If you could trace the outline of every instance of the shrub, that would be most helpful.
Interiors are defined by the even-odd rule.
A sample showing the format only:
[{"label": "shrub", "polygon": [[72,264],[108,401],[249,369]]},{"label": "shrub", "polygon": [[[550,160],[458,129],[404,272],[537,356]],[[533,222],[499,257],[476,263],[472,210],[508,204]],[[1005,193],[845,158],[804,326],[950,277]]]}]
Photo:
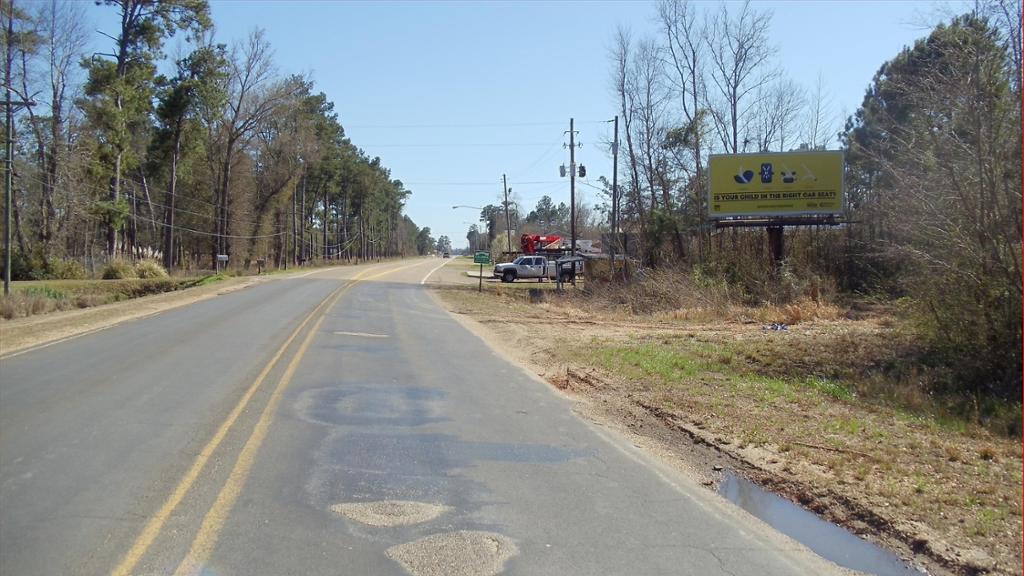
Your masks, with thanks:
[{"label": "shrub", "polygon": [[129,262],[117,259],[109,262],[103,269],[102,274],[102,279],[129,279],[137,277],[135,270]]},{"label": "shrub", "polygon": [[17,316],[17,305],[13,295],[11,296],[0,296],[0,317],[9,320]]},{"label": "shrub", "polygon": [[85,279],[87,276],[85,268],[77,261],[73,260],[63,260],[53,259],[47,265],[47,277],[53,279],[75,280],[80,279]]},{"label": "shrub", "polygon": [[[13,281],[38,280],[43,278],[45,274],[44,266],[41,260],[31,255],[26,254],[19,251],[13,251],[11,261],[11,277]],[[0,260],[0,271],[3,271],[3,264]]]},{"label": "shrub", "polygon": [[167,278],[168,274],[165,268],[160,264],[153,260],[143,260],[136,263],[134,269],[138,278],[146,279],[163,278]]}]

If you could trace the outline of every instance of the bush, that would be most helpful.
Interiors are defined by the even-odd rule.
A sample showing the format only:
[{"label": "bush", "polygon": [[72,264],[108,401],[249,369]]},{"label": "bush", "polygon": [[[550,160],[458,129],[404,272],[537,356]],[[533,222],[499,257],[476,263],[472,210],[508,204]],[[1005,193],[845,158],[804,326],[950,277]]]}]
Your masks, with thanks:
[{"label": "bush", "polygon": [[72,260],[61,260],[53,259],[47,265],[47,277],[51,279],[73,280],[84,279],[87,277],[86,270],[78,261]]},{"label": "bush", "polygon": [[[19,251],[13,251],[11,261],[11,277],[13,281],[36,280],[42,279],[45,274],[43,263],[38,259],[28,254],[23,253]],[[0,260],[0,270],[4,269]]]},{"label": "bush", "polygon": [[129,279],[137,277],[135,270],[129,262],[117,259],[109,262],[104,268],[102,272],[102,279],[110,280],[113,279]]},{"label": "bush", "polygon": [[168,274],[165,268],[160,264],[153,260],[143,260],[136,263],[134,269],[138,278],[146,279],[167,278]]}]

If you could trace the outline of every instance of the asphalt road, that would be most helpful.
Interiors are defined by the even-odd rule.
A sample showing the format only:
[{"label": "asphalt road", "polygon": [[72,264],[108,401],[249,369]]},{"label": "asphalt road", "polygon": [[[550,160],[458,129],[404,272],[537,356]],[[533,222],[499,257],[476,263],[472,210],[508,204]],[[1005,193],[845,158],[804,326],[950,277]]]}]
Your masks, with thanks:
[{"label": "asphalt road", "polygon": [[625,439],[573,414],[571,401],[492,351],[438,305],[420,282],[441,261],[428,259],[337,269],[273,281],[0,360],[0,575],[150,574],[267,575],[408,574],[610,574],[778,575],[831,573],[837,569],[649,457]]}]

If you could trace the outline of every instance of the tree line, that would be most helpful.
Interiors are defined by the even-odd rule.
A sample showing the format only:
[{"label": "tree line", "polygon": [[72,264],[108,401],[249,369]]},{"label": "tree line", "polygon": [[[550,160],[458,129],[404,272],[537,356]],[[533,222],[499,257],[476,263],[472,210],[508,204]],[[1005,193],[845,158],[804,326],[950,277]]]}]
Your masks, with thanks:
[{"label": "tree line", "polygon": [[[258,29],[230,44],[217,42],[207,0],[103,0],[102,6],[118,15],[119,28],[107,34],[108,52],[89,53],[91,29],[82,3],[52,0],[30,3],[4,2],[6,77],[16,100],[34,100],[35,106],[15,107],[13,213],[14,261],[11,272],[19,278],[65,275],[67,260],[91,263],[116,258],[158,258],[168,268],[209,269],[219,255],[226,255],[233,267],[247,267],[260,259],[277,268],[310,260],[363,259],[425,253],[416,224],[402,210],[410,192],[377,157],[370,157],[348,139],[332,102],[305,76],[280,72],[265,33]],[[169,58],[164,49],[171,38],[183,38],[181,53]]]},{"label": "tree line", "polygon": [[[686,0],[662,0],[656,4],[657,35],[637,39],[624,27],[615,34],[610,52],[612,94],[622,125],[619,196],[621,229],[637,239],[639,257],[646,266],[677,267],[723,278],[754,303],[795,294],[780,283],[831,284],[840,291],[905,303],[926,346],[925,361],[946,374],[937,385],[979,401],[996,398],[1019,402],[1021,387],[1021,3],[1010,0],[979,0],[879,66],[857,111],[840,126],[822,81],[807,89],[781,73],[770,34],[771,12],[751,3],[705,6]],[[847,225],[788,229],[783,269],[773,268],[763,229],[715,230],[707,220],[708,156],[713,153],[776,152],[799,149],[843,149],[846,157]],[[612,185],[605,180],[605,213]]]}]

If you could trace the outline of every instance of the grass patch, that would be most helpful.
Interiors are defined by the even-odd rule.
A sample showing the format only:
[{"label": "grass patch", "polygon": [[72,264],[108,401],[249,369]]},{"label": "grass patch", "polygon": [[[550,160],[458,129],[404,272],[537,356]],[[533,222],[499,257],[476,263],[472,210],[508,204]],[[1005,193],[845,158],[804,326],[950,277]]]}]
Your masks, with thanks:
[{"label": "grass patch", "polygon": [[209,275],[193,281],[192,286],[203,286],[211,284],[227,279],[229,277],[224,273],[215,274]]},{"label": "grass patch", "polygon": [[793,399],[798,390],[812,391],[836,400],[851,401],[856,397],[847,385],[835,380],[813,376],[801,378],[770,376],[743,364],[733,362],[733,354],[719,346],[699,341],[695,342],[666,338],[657,342],[599,345],[593,354],[602,368],[628,378],[657,378],[662,384],[671,385],[685,379],[706,378],[710,375],[726,376],[725,381],[737,387],[755,390],[762,401],[771,401],[778,398]]},{"label": "grass patch", "polygon": [[645,344],[637,346],[617,346],[600,349],[596,356],[605,369],[623,371],[628,371],[627,376],[643,376],[648,377],[655,376],[662,379],[663,383],[670,384],[674,381],[683,378],[693,378],[703,372],[703,366],[693,359],[665,349],[661,346],[652,344]]},{"label": "grass patch", "polygon": [[91,307],[208,284],[223,279],[223,275],[201,278],[173,278],[165,277],[144,279],[96,280],[62,280],[15,282],[10,296],[0,297],[0,317],[10,320],[16,318],[44,314],[56,311]]}]

